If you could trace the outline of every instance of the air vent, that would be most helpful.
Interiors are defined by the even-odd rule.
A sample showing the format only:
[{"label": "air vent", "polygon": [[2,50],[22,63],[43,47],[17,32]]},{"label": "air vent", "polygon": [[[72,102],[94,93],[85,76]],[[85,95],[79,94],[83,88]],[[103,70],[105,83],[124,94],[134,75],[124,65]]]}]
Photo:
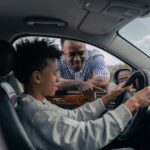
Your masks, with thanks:
[{"label": "air vent", "polygon": [[67,23],[64,21],[58,19],[50,18],[45,18],[35,17],[37,18],[33,17],[29,17],[31,18],[25,18],[25,24],[30,26],[41,25],[55,26],[58,27],[66,27]]}]

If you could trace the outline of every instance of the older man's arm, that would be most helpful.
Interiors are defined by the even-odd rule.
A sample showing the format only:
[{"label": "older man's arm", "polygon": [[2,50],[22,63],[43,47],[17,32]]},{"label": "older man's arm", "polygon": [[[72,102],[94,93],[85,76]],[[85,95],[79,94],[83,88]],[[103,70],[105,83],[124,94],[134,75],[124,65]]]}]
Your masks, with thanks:
[{"label": "older man's arm", "polygon": [[93,84],[89,82],[90,83],[79,80],[71,80],[60,78],[59,77],[57,84],[58,90],[79,90],[81,94],[85,97],[90,100],[95,99],[95,90],[99,90],[104,91],[104,90],[97,87]]},{"label": "older man's arm", "polygon": [[103,55],[99,52],[97,52],[93,57],[93,61],[91,62],[91,66],[90,66],[92,69],[91,75],[91,79],[88,80],[87,83],[92,84],[97,87],[100,87],[106,90],[108,89],[109,81],[110,77],[110,73],[107,66]]},{"label": "older man's arm", "polygon": [[58,89],[63,90],[78,90],[79,86],[85,82],[78,80],[77,80],[63,79],[65,78],[58,77],[58,80],[57,85]]},{"label": "older man's arm", "polygon": [[109,78],[100,76],[98,77],[96,77],[87,81],[86,82],[86,83],[91,84],[92,84],[97,87],[99,87],[106,90],[107,91],[109,83]]}]

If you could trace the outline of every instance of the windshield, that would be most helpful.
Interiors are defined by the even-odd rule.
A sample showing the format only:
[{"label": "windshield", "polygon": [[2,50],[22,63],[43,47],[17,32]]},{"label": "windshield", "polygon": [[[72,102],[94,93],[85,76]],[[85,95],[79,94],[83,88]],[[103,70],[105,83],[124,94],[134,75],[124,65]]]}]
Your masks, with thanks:
[{"label": "windshield", "polygon": [[146,17],[144,18],[138,18],[133,21],[127,25],[119,31],[119,34],[123,37],[128,41],[131,43],[144,53],[149,56],[150,56],[150,17]]}]

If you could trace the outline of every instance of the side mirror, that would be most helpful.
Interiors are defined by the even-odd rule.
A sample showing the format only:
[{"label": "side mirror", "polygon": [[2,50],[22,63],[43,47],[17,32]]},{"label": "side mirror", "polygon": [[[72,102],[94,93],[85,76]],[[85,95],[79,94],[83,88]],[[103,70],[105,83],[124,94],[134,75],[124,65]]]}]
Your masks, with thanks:
[{"label": "side mirror", "polygon": [[121,69],[117,70],[114,74],[114,81],[117,85],[118,84],[125,81],[129,78],[132,73],[133,72],[129,69]]}]

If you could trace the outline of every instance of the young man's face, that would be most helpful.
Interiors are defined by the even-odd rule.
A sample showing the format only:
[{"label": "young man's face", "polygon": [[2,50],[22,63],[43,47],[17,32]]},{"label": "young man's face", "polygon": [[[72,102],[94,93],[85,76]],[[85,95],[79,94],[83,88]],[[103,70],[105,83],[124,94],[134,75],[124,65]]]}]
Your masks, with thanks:
[{"label": "young man's face", "polygon": [[70,40],[65,40],[62,46],[62,48],[64,55],[65,60],[70,66],[74,71],[80,71],[83,65],[87,58],[87,54],[86,45],[84,43]]},{"label": "young man's face", "polygon": [[56,86],[57,76],[57,64],[55,60],[49,59],[47,61],[47,65],[43,70],[39,72],[40,80],[39,88],[43,96],[52,96],[54,95],[57,88]]}]

